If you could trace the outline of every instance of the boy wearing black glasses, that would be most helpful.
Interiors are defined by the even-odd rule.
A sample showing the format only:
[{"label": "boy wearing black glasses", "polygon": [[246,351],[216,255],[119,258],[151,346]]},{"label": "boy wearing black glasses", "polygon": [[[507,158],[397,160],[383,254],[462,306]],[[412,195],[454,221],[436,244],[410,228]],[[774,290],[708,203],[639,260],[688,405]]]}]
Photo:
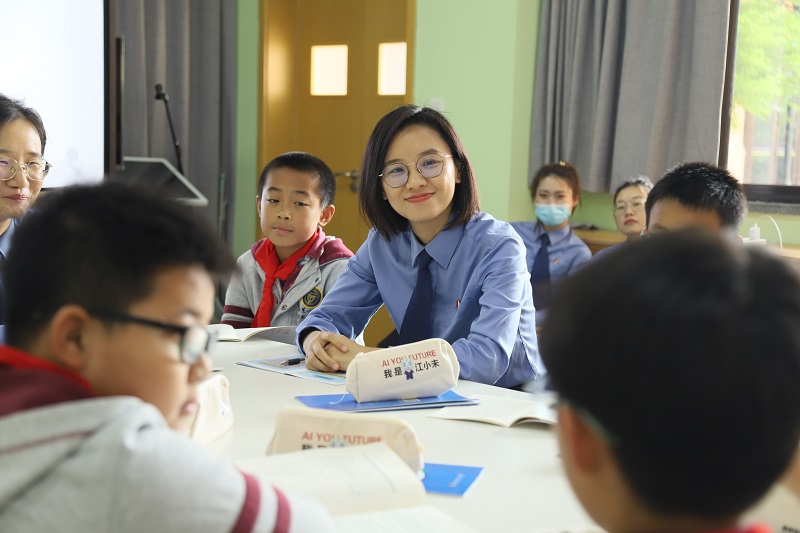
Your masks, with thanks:
[{"label": "boy wearing black glasses", "polygon": [[197,385],[209,372],[207,326],[213,312],[214,281],[226,278],[234,262],[214,234],[176,203],[118,184],[66,188],[20,224],[14,238],[14,249],[2,271],[6,287],[7,346],[0,346],[0,505],[0,531],[271,531],[281,523],[296,530],[330,530],[330,519],[320,507],[287,496],[234,468],[169,428],[179,428],[197,407]]}]

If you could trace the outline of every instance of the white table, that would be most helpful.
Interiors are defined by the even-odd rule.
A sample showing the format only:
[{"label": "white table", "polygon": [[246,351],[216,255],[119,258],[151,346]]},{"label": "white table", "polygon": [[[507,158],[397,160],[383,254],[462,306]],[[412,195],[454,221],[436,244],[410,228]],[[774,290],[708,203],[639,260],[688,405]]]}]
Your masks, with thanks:
[{"label": "white table", "polygon": [[[479,531],[492,532],[519,532],[586,526],[592,523],[571,491],[560,464],[555,436],[550,430],[535,425],[525,424],[507,428],[484,423],[429,418],[430,409],[382,412],[382,416],[394,416],[405,420],[413,426],[423,443],[425,462],[481,466],[485,470],[466,497],[428,495],[431,504]],[[285,405],[301,406],[294,395],[345,393],[344,385],[334,386],[238,365],[234,362],[297,353],[295,347],[270,341],[219,342],[213,361],[215,367],[221,367],[231,383],[231,399],[236,423],[230,431],[207,446],[213,451],[233,460],[262,456],[273,432],[276,412]],[[455,390],[462,395],[483,394],[520,398],[530,396],[525,393],[461,380]],[[368,417],[369,412],[358,415]]]}]

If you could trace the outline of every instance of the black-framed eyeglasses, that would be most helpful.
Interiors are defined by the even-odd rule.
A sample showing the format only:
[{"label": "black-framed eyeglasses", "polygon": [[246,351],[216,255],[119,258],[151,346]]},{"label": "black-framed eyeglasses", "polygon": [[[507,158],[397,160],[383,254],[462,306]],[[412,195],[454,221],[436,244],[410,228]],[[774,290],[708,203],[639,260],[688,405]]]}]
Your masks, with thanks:
[{"label": "black-framed eyeglasses", "polygon": [[179,346],[180,361],[189,365],[195,364],[203,354],[210,352],[216,341],[216,335],[209,332],[207,328],[200,326],[181,326],[160,321],[109,310],[89,310],[89,314],[102,320],[126,323],[133,323],[163,330],[180,335]]},{"label": "black-framed eyeglasses", "polygon": [[34,181],[42,181],[47,175],[52,167],[52,165],[42,158],[36,158],[31,160],[24,164],[10,157],[0,157],[0,181],[6,181],[12,179],[20,169],[28,179]]},{"label": "black-framed eyeglasses", "polygon": [[[415,167],[418,172],[426,179],[432,179],[439,176],[442,172],[446,159],[454,156],[450,155],[444,155],[436,153],[422,155],[417,161]],[[394,188],[398,188],[404,186],[408,181],[411,170],[407,164],[403,163],[393,163],[384,167],[383,172],[379,175],[388,186]]]}]

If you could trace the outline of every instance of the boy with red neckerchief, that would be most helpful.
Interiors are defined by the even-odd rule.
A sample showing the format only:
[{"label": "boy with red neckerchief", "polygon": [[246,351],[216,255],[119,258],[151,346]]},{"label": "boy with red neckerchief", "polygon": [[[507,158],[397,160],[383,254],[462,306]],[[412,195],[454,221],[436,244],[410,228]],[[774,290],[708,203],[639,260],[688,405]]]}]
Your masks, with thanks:
[{"label": "boy with red neckerchief", "polygon": [[318,305],[346,267],[347,261],[353,254],[340,239],[326,236],[322,229],[334,216],[335,179],[331,170],[321,159],[304,152],[289,152],[275,158],[262,171],[258,186],[259,194],[256,198],[261,228],[266,238],[258,241],[237,260],[237,270],[227,290],[222,322],[237,328],[276,326],[296,326]]},{"label": "boy with red neckerchief", "polygon": [[787,263],[758,250],[742,247],[712,234],[696,230],[670,233],[644,240],[588,265],[564,284],[558,300],[552,305],[549,326],[539,345],[554,390],[560,396],[557,433],[565,471],[580,502],[602,528],[612,533],[664,532],[677,533],[769,531],[767,525],[749,524],[740,517],[786,473],[800,443],[800,328],[800,279]]}]

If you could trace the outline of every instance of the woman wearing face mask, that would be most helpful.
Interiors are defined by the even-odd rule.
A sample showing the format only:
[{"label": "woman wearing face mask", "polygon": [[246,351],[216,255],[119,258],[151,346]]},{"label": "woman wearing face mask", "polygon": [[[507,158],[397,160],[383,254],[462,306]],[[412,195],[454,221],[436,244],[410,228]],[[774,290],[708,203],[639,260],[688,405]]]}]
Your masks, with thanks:
[{"label": "woman wearing face mask", "polygon": [[527,248],[527,264],[531,277],[537,325],[541,325],[544,320],[551,295],[551,285],[560,278],[564,277],[591,259],[591,252],[587,245],[573,233],[569,225],[569,219],[580,198],[580,177],[576,168],[564,161],[546,165],[539,169],[530,184],[531,195],[535,205],[536,222],[516,222],[511,224],[522,238]]}]

